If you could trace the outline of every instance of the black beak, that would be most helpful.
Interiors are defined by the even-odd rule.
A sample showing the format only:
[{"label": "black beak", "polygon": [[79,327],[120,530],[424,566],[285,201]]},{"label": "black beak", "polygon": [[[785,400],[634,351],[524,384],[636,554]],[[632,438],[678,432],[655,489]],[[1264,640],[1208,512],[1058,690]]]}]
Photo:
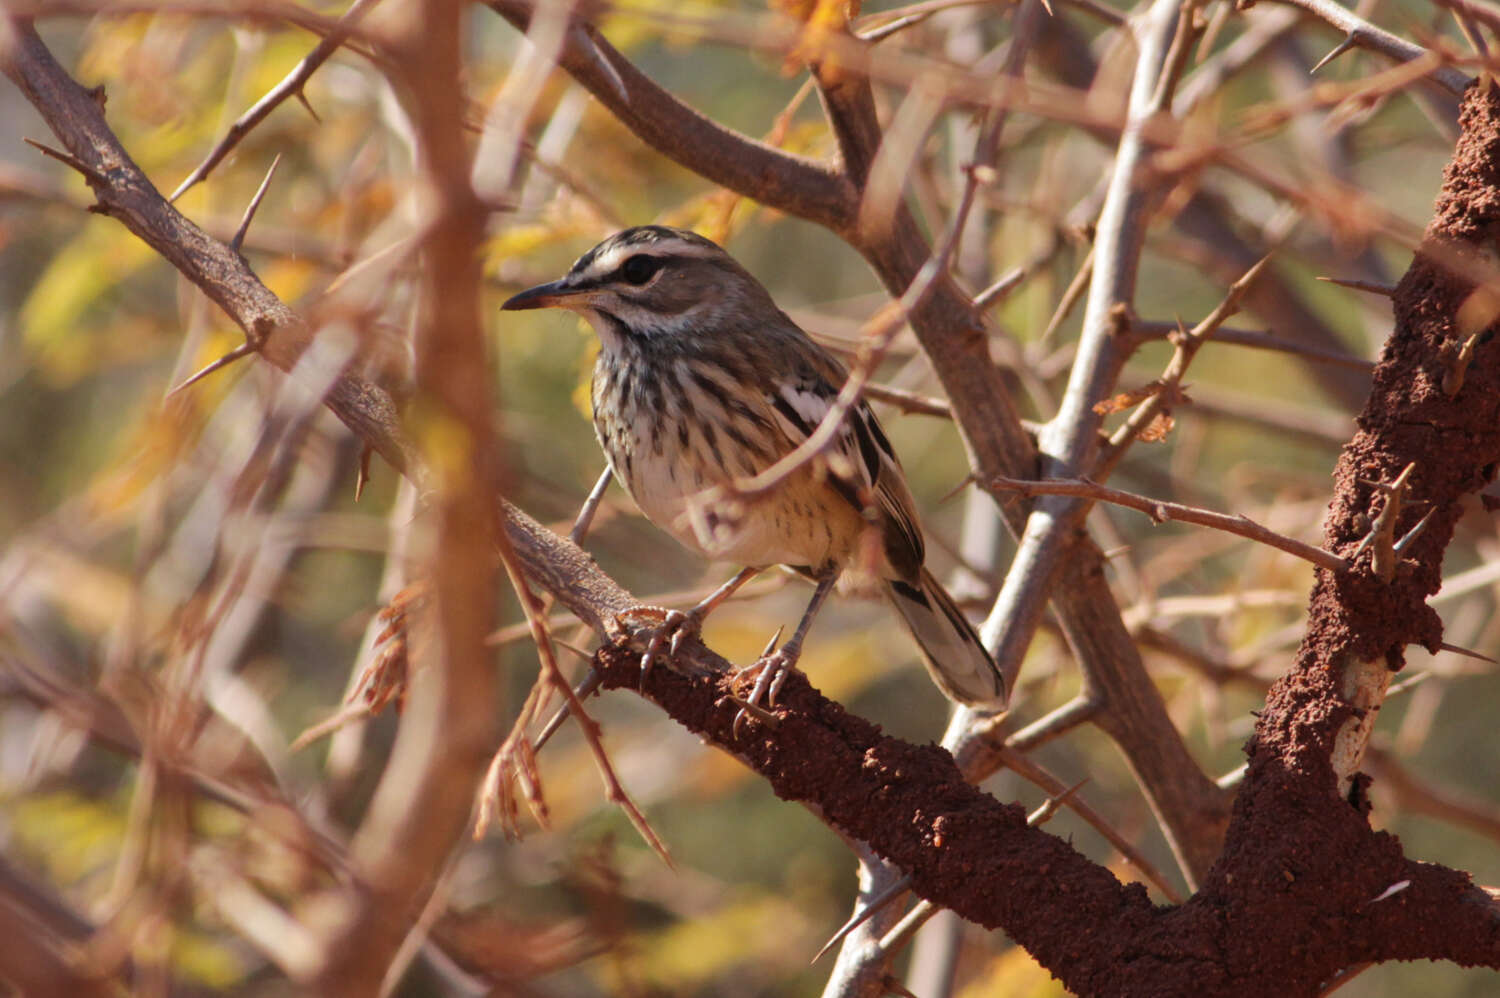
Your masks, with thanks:
[{"label": "black beak", "polygon": [[524,310],[551,307],[567,307],[567,300],[582,293],[582,289],[569,286],[565,278],[530,288],[515,295],[502,304],[502,310]]}]

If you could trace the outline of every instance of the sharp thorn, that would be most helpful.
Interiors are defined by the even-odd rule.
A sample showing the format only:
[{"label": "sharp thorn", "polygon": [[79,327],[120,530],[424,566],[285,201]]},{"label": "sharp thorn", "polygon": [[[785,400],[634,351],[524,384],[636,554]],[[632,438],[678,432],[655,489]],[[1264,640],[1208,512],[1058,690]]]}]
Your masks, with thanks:
[{"label": "sharp thorn", "polygon": [[759,658],[765,658],[771,655],[774,651],[784,631],[784,623],[776,631],[760,654]]},{"label": "sharp thorn", "polygon": [[1309,76],[1317,73],[1333,60],[1355,46],[1357,38],[1355,33],[1351,32],[1327,54],[1314,65],[1309,71]]},{"label": "sharp thorn", "polygon": [[353,722],[369,716],[372,713],[368,704],[362,700],[346,704],[333,714],[321,721],[314,723],[295,738],[287,748],[290,753],[297,753],[313,742],[340,729]]},{"label": "sharp thorn", "polygon": [[317,124],[322,124],[321,119],[312,106],[302,89],[299,88],[294,95],[307,112],[314,120]]},{"label": "sharp thorn", "polygon": [[1394,296],[1396,290],[1395,286],[1354,279],[1346,279],[1327,276],[1317,276],[1317,280],[1338,285],[1344,287],[1369,293],[1376,294],[1389,298]]},{"label": "sharp thorn", "polygon": [[186,178],[179,185],[166,199],[168,204],[174,204],[179,197],[201,180],[204,174],[201,167],[196,169]]},{"label": "sharp thorn", "polygon": [[[538,752],[551,738],[570,714],[570,708],[565,703],[545,725],[533,742],[533,752]],[[574,690],[576,698],[581,702],[598,690],[602,683],[603,675],[597,668],[591,668],[589,672]]]},{"label": "sharp thorn", "polygon": [[1014,267],[988,287],[975,296],[972,303],[974,308],[981,311],[1002,300],[1010,294],[1027,277],[1027,270],[1021,267]]},{"label": "sharp thorn", "polygon": [[1071,797],[1083,786],[1088,782],[1089,777],[1085,777],[1054,796],[1050,797],[1027,818],[1028,827],[1036,827],[1044,823],[1054,816],[1061,805]]},{"label": "sharp thorn", "polygon": [[167,392],[165,399],[169,399],[175,395],[191,386],[209,375],[254,352],[254,348],[248,342],[235,348],[228,353],[207,365],[178,385]]},{"label": "sharp thorn", "polygon": [[1483,661],[1492,664],[1500,664],[1495,658],[1490,657],[1469,649],[1464,648],[1444,642],[1439,645],[1440,649]]},{"label": "sharp thorn", "polygon": [[824,945],[812,959],[811,963],[815,963],[867,920],[909,888],[911,883],[911,875],[906,875],[879,893],[866,905],[854,914]]},{"label": "sharp thorn", "polygon": [[1275,254],[1274,250],[1265,254],[1231,285],[1229,292],[1236,302],[1265,270],[1271,262]]},{"label": "sharp thorn", "polygon": [[1346,560],[1351,563],[1355,562],[1373,543],[1377,534],[1376,530],[1372,527],[1366,534],[1354,551]]},{"label": "sharp thorn", "polygon": [[65,164],[79,173],[92,184],[105,187],[109,186],[107,179],[95,169],[71,154],[28,138],[22,140],[32,146],[45,155]]},{"label": "sharp thorn", "polygon": [[370,479],[370,468],[373,448],[366,444],[361,451],[359,465],[355,486],[354,498],[357,503],[361,498],[364,490]]},{"label": "sharp thorn", "polygon": [[534,744],[534,749],[539,750],[557,731],[571,714],[570,706],[564,703],[552,716],[541,730]]},{"label": "sharp thorn", "polygon": [[960,494],[971,484],[975,483],[977,478],[971,473],[963,478],[956,486],[939,498],[938,505],[942,505],[948,502]]},{"label": "sharp thorn", "polygon": [[1414,542],[1425,529],[1433,516],[1437,511],[1435,507],[1428,511],[1416,525],[1404,536],[1393,545],[1393,552],[1398,555],[1403,554],[1410,544]]},{"label": "sharp thorn", "polygon": [[607,465],[582,506],[569,534],[569,539],[576,545],[581,545],[591,525],[604,494],[612,478],[612,469]]},{"label": "sharp thorn", "polygon": [[240,250],[249,227],[267,191],[281,159],[281,154],[277,153],[263,180],[249,204],[239,226],[229,244],[231,249],[238,253]]}]

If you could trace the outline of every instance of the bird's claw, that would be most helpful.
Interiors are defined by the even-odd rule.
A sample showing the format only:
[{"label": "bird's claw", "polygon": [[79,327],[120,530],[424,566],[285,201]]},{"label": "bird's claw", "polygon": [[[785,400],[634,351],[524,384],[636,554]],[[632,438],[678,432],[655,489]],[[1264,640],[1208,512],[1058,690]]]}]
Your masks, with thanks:
[{"label": "bird's claw", "polygon": [[746,698],[732,698],[741,706],[733,723],[733,733],[737,738],[744,723],[751,717],[773,725],[776,717],[765,708],[773,706],[788,676],[794,671],[800,652],[796,642],[779,649],[775,649],[783,630],[778,629],[757,661],[736,673],[735,680],[748,679],[752,673],[756,673],[754,685]]},{"label": "bird's claw", "polygon": [[643,685],[664,644],[668,644],[668,638],[671,637],[669,655],[675,654],[677,646],[676,633],[686,619],[686,615],[677,610],[670,610],[653,633],[641,660],[641,681]]},{"label": "bird's claw", "polygon": [[673,631],[669,646],[669,655],[674,658],[678,655],[681,646],[686,639],[692,636],[697,636],[701,628],[702,616],[690,612],[678,614],[679,620],[673,625],[669,614],[669,621],[662,626],[673,626]]},{"label": "bird's claw", "polygon": [[641,683],[644,684],[653,666],[666,648],[665,657],[670,659],[676,656],[685,640],[698,634],[701,628],[702,615],[694,610],[684,611],[673,609],[667,610],[651,607],[641,607],[617,616],[621,623],[633,623],[641,617],[659,617],[660,621],[655,627],[641,659]]}]

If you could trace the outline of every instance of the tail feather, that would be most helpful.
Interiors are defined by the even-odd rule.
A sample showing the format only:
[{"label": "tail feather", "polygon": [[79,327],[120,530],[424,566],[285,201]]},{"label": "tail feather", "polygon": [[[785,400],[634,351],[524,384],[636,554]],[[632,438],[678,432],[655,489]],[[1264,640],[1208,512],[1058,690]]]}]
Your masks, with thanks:
[{"label": "tail feather", "polygon": [[994,709],[1004,708],[1007,698],[1004,680],[976,631],[941,584],[923,567],[918,587],[900,579],[886,580],[891,599],[918,645],[933,681],[951,699],[964,705]]}]

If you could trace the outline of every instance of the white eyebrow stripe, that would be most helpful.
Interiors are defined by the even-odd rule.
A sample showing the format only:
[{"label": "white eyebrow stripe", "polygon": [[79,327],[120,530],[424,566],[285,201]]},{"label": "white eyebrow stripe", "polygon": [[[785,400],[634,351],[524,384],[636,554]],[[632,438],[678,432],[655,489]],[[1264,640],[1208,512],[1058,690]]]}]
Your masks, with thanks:
[{"label": "white eyebrow stripe", "polygon": [[628,246],[614,246],[596,256],[589,266],[588,273],[590,277],[602,277],[615,271],[623,261],[623,257],[629,254],[635,248]]},{"label": "white eyebrow stripe", "polygon": [[625,260],[639,252],[649,254],[683,258],[712,259],[723,258],[723,252],[715,248],[678,238],[634,241],[614,245],[602,250],[589,264],[586,274],[589,279],[601,279],[615,272]]}]

